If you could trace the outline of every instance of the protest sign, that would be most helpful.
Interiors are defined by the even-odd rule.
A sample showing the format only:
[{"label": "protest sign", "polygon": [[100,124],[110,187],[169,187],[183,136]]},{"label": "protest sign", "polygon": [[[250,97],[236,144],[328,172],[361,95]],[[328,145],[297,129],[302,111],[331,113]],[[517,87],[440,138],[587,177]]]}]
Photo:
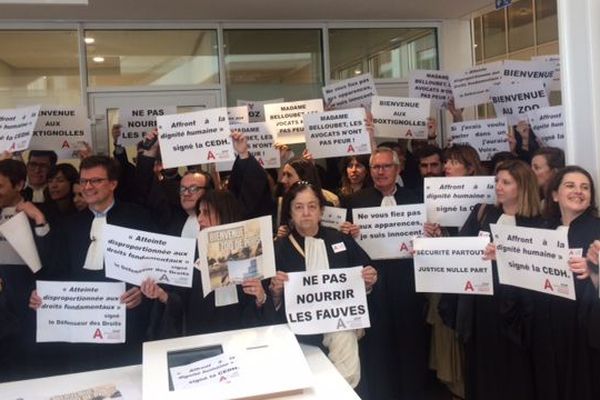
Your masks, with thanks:
[{"label": "protest sign", "polygon": [[527,112],[537,109],[550,106],[546,91],[542,82],[536,81],[531,82],[524,82],[519,84],[494,86],[490,91],[490,98],[495,110],[497,116],[503,116],[507,118],[510,125],[517,125],[519,121],[527,120]]},{"label": "protest sign", "polygon": [[186,365],[170,368],[170,374],[175,391],[210,386],[228,385],[239,380],[242,369],[237,355],[233,354],[223,354],[203,359]]},{"label": "protest sign", "polygon": [[566,229],[551,230],[521,227],[497,224],[490,224],[493,240],[496,246],[496,259],[498,267],[499,283],[509,285],[575,300],[574,280],[568,265],[569,251],[567,233]]},{"label": "protest sign", "polygon": [[0,154],[6,151],[14,152],[26,150],[29,146],[39,113],[40,106],[33,106],[14,109],[0,109]]},{"label": "protest sign", "polygon": [[519,60],[505,60],[503,63],[501,85],[519,84],[524,82],[537,81],[542,82],[547,90],[548,92],[552,82],[555,68],[555,63],[542,60],[525,61]]},{"label": "protest sign", "polygon": [[373,260],[384,259],[411,258],[411,242],[414,237],[423,235],[423,225],[426,221],[425,204],[411,204],[389,207],[373,207],[353,209],[353,223],[359,226],[360,232],[357,242]]},{"label": "protest sign", "polygon": [[371,154],[371,140],[368,132],[366,128],[366,114],[364,109],[360,108],[335,111],[328,111],[321,113],[312,113],[304,115],[304,124],[306,131],[306,148],[312,155],[314,159],[333,157],[340,157],[358,154]]},{"label": "protest sign", "polygon": [[322,88],[323,98],[329,109],[334,110],[354,108],[361,107],[366,109],[370,109],[372,96],[377,96],[376,88],[371,74],[363,74],[358,76],[340,81],[329,85]]},{"label": "protest sign", "polygon": [[120,302],[120,298],[126,289],[124,282],[59,282],[37,281],[36,287],[38,296],[42,298],[42,305],[37,311],[37,330],[36,335],[38,343],[48,342],[93,343],[103,344],[110,343],[124,343],[126,339],[126,306]]},{"label": "protest sign", "polygon": [[180,114],[157,117],[159,140],[163,165],[164,168],[169,168],[223,161],[231,161],[235,158],[226,108],[212,109]]},{"label": "protest sign", "polygon": [[564,150],[566,149],[566,142],[565,135],[566,131],[563,114],[563,106],[552,106],[529,111],[527,114],[531,128],[534,133],[543,143],[546,146],[558,147]]},{"label": "protest sign", "polygon": [[475,106],[489,102],[489,92],[491,87],[500,82],[502,75],[502,61],[495,62],[471,67],[457,73],[450,74],[450,81],[452,88],[456,108],[462,108],[471,106]]},{"label": "protest sign", "polygon": [[129,283],[138,286],[147,278],[151,278],[158,283],[184,287],[192,287],[192,281],[195,251],[195,239],[151,233],[107,224],[102,235],[104,254],[105,272],[107,277]]},{"label": "protest sign", "polygon": [[426,177],[424,180],[424,198],[427,215],[427,221],[431,223],[437,223],[442,226],[449,227],[462,227],[476,204],[483,203],[494,204],[496,199],[495,190],[495,176],[465,176],[463,177]]},{"label": "protest sign", "polygon": [[554,72],[552,81],[549,87],[550,91],[561,91],[561,80],[560,55],[544,55],[542,56],[535,56],[530,59],[533,60],[539,60],[553,63],[554,67]]},{"label": "protest sign", "polygon": [[249,123],[258,122],[265,122],[264,111],[264,104],[268,104],[281,103],[285,101],[284,98],[277,98],[279,99],[266,100],[262,101],[246,100],[237,100],[237,106],[248,106]]},{"label": "protest sign", "polygon": [[[273,134],[269,131],[269,127],[263,122],[255,122],[257,123],[239,124],[232,127],[232,130],[240,132],[246,135],[249,152],[261,165],[264,169],[273,168],[279,168],[281,164],[279,150],[274,147],[274,143]],[[233,167],[234,162],[224,162],[216,164],[217,171],[230,171]]]},{"label": "protest sign", "polygon": [[414,260],[416,292],[435,293],[447,293],[493,295],[493,282],[491,261],[483,260],[484,249],[489,242],[489,238],[481,237],[441,237],[439,238],[415,238],[414,243]]},{"label": "protest sign", "polygon": [[414,98],[426,98],[431,100],[431,103],[434,108],[438,109],[447,107],[447,102],[453,95],[448,74],[441,71],[433,70],[414,70],[410,73],[409,80],[409,97]]},{"label": "protest sign", "polygon": [[248,106],[243,105],[245,106],[229,107],[227,108],[228,118],[230,125],[239,124],[245,124],[249,123]]},{"label": "protest sign", "polygon": [[113,400],[126,400],[127,397],[122,393],[121,389],[114,384],[105,384],[73,392],[55,395],[48,397],[48,400],[104,400],[108,399]]},{"label": "protest sign", "polygon": [[51,150],[56,152],[59,159],[68,159],[77,158],[84,143],[92,144],[90,124],[84,107],[47,107],[45,106],[40,109],[39,114],[29,147],[30,150]]},{"label": "protest sign", "polygon": [[430,105],[431,101],[429,99],[407,98],[374,96],[371,111],[372,111],[376,137],[418,139],[427,139],[427,120],[430,116]]},{"label": "protest sign", "polygon": [[340,230],[342,224],[346,221],[347,211],[346,209],[334,207],[326,206],[323,208],[323,212],[320,224],[323,226],[332,228],[338,230]]},{"label": "protest sign", "polygon": [[361,275],[362,267],[355,267],[351,268],[340,268],[325,270],[318,272],[288,272],[288,281],[284,282],[284,299],[287,320],[291,330],[296,334],[305,335],[350,330],[370,327],[369,315],[366,298],[365,285]]},{"label": "protest sign", "polygon": [[120,134],[117,143],[125,147],[134,146],[144,138],[145,134],[153,130],[157,125],[157,117],[176,114],[176,106],[139,106],[137,107],[123,107],[119,109],[119,124],[121,125]]},{"label": "protest sign", "polygon": [[[0,250],[3,250],[0,254],[0,260],[6,261],[6,264],[27,265],[35,273],[39,271],[42,267],[41,261],[38,253],[29,221],[29,219],[24,212],[15,213],[3,211],[0,217]],[[0,264],[5,264],[5,262],[1,262]]]},{"label": "protest sign", "polygon": [[274,134],[276,143],[285,144],[302,143],[305,141],[304,114],[323,111],[323,103],[321,99],[271,104],[264,104],[265,116],[265,120],[270,130]]},{"label": "protest sign", "polygon": [[449,138],[452,144],[463,144],[472,146],[476,149],[482,161],[489,161],[496,153],[504,151],[510,151],[510,146],[508,140],[508,127],[506,118],[478,120],[454,123],[451,126]]},{"label": "protest sign", "polygon": [[275,265],[272,234],[271,216],[265,216],[240,222],[216,226],[201,230],[198,236],[199,266],[202,276],[203,295],[206,296],[214,289],[225,286],[239,284],[248,279],[265,279],[275,275]]}]

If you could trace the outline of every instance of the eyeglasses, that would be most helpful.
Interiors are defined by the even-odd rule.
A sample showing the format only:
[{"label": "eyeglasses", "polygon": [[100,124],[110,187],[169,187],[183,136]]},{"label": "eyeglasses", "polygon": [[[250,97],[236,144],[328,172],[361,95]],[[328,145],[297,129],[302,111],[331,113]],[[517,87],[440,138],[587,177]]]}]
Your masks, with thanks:
[{"label": "eyeglasses", "polygon": [[83,179],[83,178],[79,180],[79,184],[83,187],[84,187],[88,184],[90,184],[90,186],[94,187],[98,185],[104,181],[108,181],[108,178],[99,178]]},{"label": "eyeglasses", "polygon": [[186,192],[190,194],[194,194],[199,192],[201,190],[206,188],[202,186],[193,185],[188,187],[182,186],[180,186],[179,191],[180,195],[184,195]]},{"label": "eyeglasses", "polygon": [[391,164],[385,164],[371,165],[370,168],[371,170],[380,171],[382,170],[387,171],[391,170],[397,164],[393,164],[393,163]]}]

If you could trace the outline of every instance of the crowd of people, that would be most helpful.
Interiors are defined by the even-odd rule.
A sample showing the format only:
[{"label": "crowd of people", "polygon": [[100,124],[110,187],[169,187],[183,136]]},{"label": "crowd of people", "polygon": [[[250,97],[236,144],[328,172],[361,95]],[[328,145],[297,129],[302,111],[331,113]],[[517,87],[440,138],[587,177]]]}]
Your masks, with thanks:
[{"label": "crowd of people", "polygon": [[[260,326],[286,322],[283,292],[288,272],[361,266],[367,296],[371,327],[366,330],[299,336],[299,341],[321,347],[341,373],[364,400],[420,399],[435,378],[457,398],[480,400],[507,399],[600,399],[600,300],[598,294],[598,253],[600,249],[600,230],[593,178],[583,168],[565,165],[563,150],[541,146],[529,126],[517,125],[511,138],[511,152],[498,154],[489,162],[482,162],[475,148],[460,143],[441,149],[434,141],[388,142],[374,148],[372,154],[327,160],[326,169],[307,154],[294,158],[289,149],[282,145],[282,169],[265,171],[249,151],[246,138],[238,132],[231,133],[237,158],[228,176],[190,165],[182,175],[177,169],[161,169],[159,144],[139,148],[134,164],[117,142],[113,158],[84,153],[78,171],[68,163],[58,163],[53,151],[30,151],[26,160],[5,153],[0,161],[0,223],[20,211],[28,216],[43,267],[37,274],[23,265],[0,264],[0,382],[140,363],[144,341]],[[372,260],[354,239],[361,232],[350,216],[355,208],[423,203],[423,178],[495,175],[497,203],[477,205],[461,229],[426,223],[422,229],[426,236],[477,236],[495,223],[549,229],[568,229],[569,247],[583,249],[583,254],[567,261],[576,278],[576,301],[500,284],[495,263],[493,267],[494,296],[472,296],[416,292],[412,259]],[[102,228],[107,224],[195,239],[201,229],[265,215],[273,215],[276,276],[265,280],[252,279],[233,287],[237,303],[218,306],[215,292],[203,297],[200,271],[194,270],[192,289],[170,286],[147,279],[138,287],[129,284],[120,301],[127,307],[125,344],[57,343],[36,343],[36,311],[44,302],[36,290],[36,280],[110,282],[103,272]],[[340,231],[320,225],[324,206],[339,206],[349,210]],[[495,260],[495,248],[492,242],[486,249],[486,259]],[[146,134],[151,142],[156,131]],[[117,139],[119,127],[112,130]]]}]

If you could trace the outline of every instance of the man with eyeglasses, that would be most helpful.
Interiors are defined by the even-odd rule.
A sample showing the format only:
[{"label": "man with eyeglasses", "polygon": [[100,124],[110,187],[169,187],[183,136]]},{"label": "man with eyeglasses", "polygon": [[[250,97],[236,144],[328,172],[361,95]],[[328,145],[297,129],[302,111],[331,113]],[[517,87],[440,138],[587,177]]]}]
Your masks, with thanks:
[{"label": "man with eyeglasses", "polygon": [[[118,184],[118,165],[113,158],[98,155],[85,158],[80,163],[80,184],[83,196],[89,208],[65,219],[61,232],[57,237],[53,279],[71,281],[113,282],[105,276],[102,233],[104,227],[108,224],[144,231],[155,231],[151,218],[147,211],[139,206],[117,200],[114,194]],[[71,371],[79,371],[108,368],[141,362],[141,350],[149,320],[149,302],[143,301],[143,295],[138,287],[127,284],[127,289],[120,299],[127,309],[126,340],[124,344],[79,344],[58,345],[67,357]],[[42,300],[34,290],[30,298],[30,307],[36,309],[41,306]]]},{"label": "man with eyeglasses", "polygon": [[31,150],[28,157],[27,168],[27,182],[23,194],[24,198],[35,203],[43,203],[45,199],[44,189],[45,191],[48,181],[48,172],[57,163],[57,155],[54,151],[36,150]]},{"label": "man with eyeglasses", "polygon": [[[373,266],[377,269],[380,283],[374,288],[369,306],[373,322],[364,339],[365,372],[371,399],[419,399],[424,389],[428,372],[427,353],[429,340],[426,322],[424,316],[425,298],[415,292],[414,274],[412,260],[394,260],[373,260]],[[378,147],[370,156],[370,173],[374,183],[373,187],[363,189],[353,195],[348,202],[348,221],[351,221],[352,209],[367,207],[383,207],[419,203],[418,197],[412,190],[398,186],[396,178],[401,171],[401,164],[396,151],[386,147]],[[342,228],[343,232],[355,236],[359,234],[359,228],[347,221]]]}]

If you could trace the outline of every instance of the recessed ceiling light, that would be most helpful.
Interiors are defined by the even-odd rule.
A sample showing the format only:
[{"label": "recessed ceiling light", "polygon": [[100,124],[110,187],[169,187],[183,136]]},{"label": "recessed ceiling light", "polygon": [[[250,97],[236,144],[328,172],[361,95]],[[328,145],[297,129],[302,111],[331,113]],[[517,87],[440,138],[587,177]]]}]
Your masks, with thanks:
[{"label": "recessed ceiling light", "polygon": [[95,56],[97,57],[93,57],[93,61],[97,63],[103,63],[105,60],[105,58],[100,56]]},{"label": "recessed ceiling light", "polygon": [[362,73],[362,71],[358,69],[357,68],[354,72],[355,75],[358,75]]},{"label": "recessed ceiling light", "polygon": [[85,43],[88,44],[92,44],[96,41],[95,40],[93,37],[85,37],[84,40]]}]

